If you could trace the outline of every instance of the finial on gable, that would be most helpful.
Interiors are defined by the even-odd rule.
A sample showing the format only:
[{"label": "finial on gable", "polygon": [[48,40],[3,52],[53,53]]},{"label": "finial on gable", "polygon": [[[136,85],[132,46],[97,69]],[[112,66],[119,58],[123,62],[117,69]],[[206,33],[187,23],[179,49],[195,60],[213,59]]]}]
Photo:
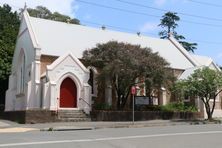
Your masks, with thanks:
[{"label": "finial on gable", "polygon": [[25,1],[24,7],[24,11],[27,10],[27,5]]}]

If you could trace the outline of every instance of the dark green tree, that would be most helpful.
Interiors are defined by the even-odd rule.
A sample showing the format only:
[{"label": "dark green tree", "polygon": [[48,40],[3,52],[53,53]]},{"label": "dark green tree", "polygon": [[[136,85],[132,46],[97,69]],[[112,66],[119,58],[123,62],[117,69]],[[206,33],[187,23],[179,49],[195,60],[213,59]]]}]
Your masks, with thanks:
[{"label": "dark green tree", "polygon": [[[119,43],[115,41],[111,41],[105,44],[98,44],[95,48],[88,50],[84,51],[83,59],[87,65],[94,66],[99,69],[98,84],[104,84],[104,81],[109,81],[114,89],[116,94],[116,99],[117,101],[116,108],[122,110],[125,106],[130,94],[130,89],[135,83],[136,78],[141,78],[141,77],[145,79],[145,81],[149,79],[152,83],[150,87],[158,86],[159,87],[163,84],[165,80],[163,76],[161,76],[165,74],[168,63],[161,57],[160,57],[158,53],[154,53],[148,48],[143,48],[138,45],[133,45],[125,43]],[[151,88],[146,88],[149,89]]]},{"label": "dark green tree", "polygon": [[13,56],[16,40],[17,34],[18,34],[19,26],[20,20],[19,22],[19,17],[17,13],[18,12],[12,12],[11,8],[9,5],[5,4],[6,5],[0,6],[0,85],[1,83],[0,90],[0,104],[2,104],[4,103],[5,91],[7,90],[8,84],[8,79],[11,69],[12,58]]},{"label": "dark green tree", "polygon": [[204,69],[199,69],[194,72],[189,78],[185,80],[179,81],[175,84],[174,90],[178,95],[179,96],[184,98],[186,95],[186,97],[190,97],[192,99],[200,98],[202,101],[205,107],[208,118],[208,120],[212,120],[212,116],[215,108],[215,104],[217,96],[222,92],[222,74],[220,71],[212,70],[209,68],[202,68]]},{"label": "dark green tree", "polygon": [[198,43],[191,43],[184,41],[185,39],[185,37],[181,35],[178,34],[175,30],[178,26],[177,22],[180,21],[180,17],[176,14],[178,13],[172,12],[168,12],[163,15],[161,20],[159,21],[161,21],[159,25],[160,27],[164,28],[164,30],[159,32],[159,35],[161,39],[169,38],[171,34],[173,35],[176,40],[178,40],[178,41],[186,50],[190,52],[194,52],[194,51],[197,47],[196,48],[197,44]]},{"label": "dark green tree", "polygon": [[45,7],[41,6],[37,6],[35,9],[29,8],[27,9],[30,15],[31,16],[35,17],[40,18],[48,19],[57,21],[66,22],[73,24],[80,24],[80,21],[78,19],[74,18],[70,18],[69,16],[58,13],[60,12],[55,12],[53,13],[48,9]]}]

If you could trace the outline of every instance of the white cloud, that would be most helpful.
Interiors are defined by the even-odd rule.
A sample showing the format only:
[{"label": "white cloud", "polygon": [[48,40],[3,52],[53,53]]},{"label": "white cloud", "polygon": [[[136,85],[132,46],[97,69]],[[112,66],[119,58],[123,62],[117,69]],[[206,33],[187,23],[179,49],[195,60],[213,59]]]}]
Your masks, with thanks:
[{"label": "white cloud", "polygon": [[153,31],[157,29],[158,29],[158,24],[157,23],[147,22],[140,27],[140,32],[148,32]]},{"label": "white cloud", "polygon": [[179,3],[183,3],[181,4],[186,3],[187,3],[187,0],[154,0],[154,4],[160,7],[166,4],[166,3],[170,3],[174,5]]},{"label": "white cloud", "polygon": [[165,4],[167,0],[156,0],[154,1],[155,5],[161,6]]},{"label": "white cloud", "polygon": [[[45,6],[46,7],[51,11],[53,12],[56,11],[73,17],[78,9],[78,5],[75,5],[75,0],[1,0],[1,4],[0,5],[3,3],[6,3],[10,5],[14,10],[18,10],[20,8],[23,8],[25,4],[26,3],[29,8],[34,8],[39,5]],[[17,8],[18,6],[19,8]]]}]

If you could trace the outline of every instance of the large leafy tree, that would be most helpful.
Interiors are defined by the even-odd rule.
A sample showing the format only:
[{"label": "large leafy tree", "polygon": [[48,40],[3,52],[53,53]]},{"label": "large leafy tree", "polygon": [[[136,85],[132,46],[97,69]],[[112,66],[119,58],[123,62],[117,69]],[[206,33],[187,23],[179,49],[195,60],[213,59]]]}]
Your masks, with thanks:
[{"label": "large leafy tree", "polygon": [[111,41],[105,44],[98,44],[95,48],[88,50],[84,51],[83,59],[87,65],[95,66],[99,69],[98,84],[104,84],[104,81],[109,81],[115,90],[117,103],[116,105],[117,109],[123,109],[129,97],[130,93],[130,89],[135,83],[136,78],[140,77],[145,78],[145,81],[149,81],[151,85],[146,89],[150,89],[152,87],[157,86],[159,87],[164,84],[166,77],[162,76],[166,73],[166,69],[168,64],[163,58],[158,55],[158,53],[154,53],[148,48],[143,48],[138,45],[133,45],[125,43],[120,43],[115,41]]},{"label": "large leafy tree", "polygon": [[3,104],[4,102],[4,98],[5,92],[7,89],[8,77],[10,73],[12,60],[13,55],[16,41],[16,37],[18,33],[19,26],[20,20],[19,22],[19,17],[17,13],[18,12],[12,12],[11,8],[10,6],[5,4],[6,5],[0,6],[0,85],[1,83],[0,90],[0,104]]},{"label": "large leafy tree", "polygon": [[179,43],[182,44],[182,45],[186,50],[190,52],[194,52],[195,48],[196,50],[197,43],[190,43],[185,41],[184,42],[185,38],[183,35],[179,35],[175,30],[178,26],[178,23],[176,22],[180,21],[180,17],[176,14],[178,13],[172,12],[168,12],[166,13],[161,17],[163,18],[159,21],[161,21],[159,25],[160,26],[165,29],[159,32],[159,34],[160,38],[165,39],[165,38],[169,38],[171,33],[177,41],[178,40]]},{"label": "large leafy tree", "polygon": [[30,15],[31,16],[41,18],[53,20],[58,21],[64,22],[68,22],[72,24],[80,24],[80,21],[78,19],[69,17],[69,16],[58,13],[60,12],[55,12],[53,13],[48,9],[45,7],[41,6],[37,6],[35,9],[29,8],[27,9]]},{"label": "large leafy tree", "polygon": [[222,92],[222,73],[218,71],[209,69],[210,68],[202,68],[204,69],[199,69],[194,72],[187,80],[178,81],[175,86],[175,92],[180,95],[178,96],[185,97],[196,98],[200,98],[204,104],[209,121],[210,120],[212,120],[212,116],[215,108],[215,104],[217,96]]}]

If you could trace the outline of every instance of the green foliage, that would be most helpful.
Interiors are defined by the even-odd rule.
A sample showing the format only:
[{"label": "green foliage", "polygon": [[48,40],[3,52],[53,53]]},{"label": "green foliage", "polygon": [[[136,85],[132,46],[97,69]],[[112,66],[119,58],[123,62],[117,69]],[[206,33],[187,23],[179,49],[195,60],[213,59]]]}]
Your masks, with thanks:
[{"label": "green foliage", "polygon": [[178,103],[170,103],[166,105],[148,105],[136,106],[136,110],[141,111],[156,111],[171,112],[197,112],[197,108],[193,105],[187,104],[180,102]]},{"label": "green foliage", "polygon": [[161,106],[157,105],[136,105],[135,108],[137,111],[161,111],[162,107],[161,109]]},{"label": "green foliage", "polygon": [[184,41],[185,39],[185,37],[181,35],[178,35],[176,31],[175,30],[178,26],[177,22],[181,21],[180,20],[180,17],[176,15],[178,14],[174,12],[168,12],[163,15],[161,20],[159,21],[161,21],[159,25],[160,26],[163,28],[165,28],[165,30],[159,32],[159,35],[161,39],[169,38],[171,33],[177,41],[178,39],[178,41],[186,50],[190,52],[194,52],[195,48],[196,50],[197,43],[191,43]]},{"label": "green foliage", "polygon": [[119,43],[115,41],[111,41],[105,44],[98,44],[95,48],[88,50],[84,52],[83,58],[86,64],[92,66],[99,68],[100,73],[98,77],[98,83],[104,86],[105,82],[109,81],[115,90],[117,98],[117,109],[123,109],[130,93],[130,89],[132,85],[135,85],[135,79],[141,77],[145,78],[145,82],[150,82],[146,89],[150,89],[152,87],[158,87],[165,83],[165,78],[166,70],[168,63],[161,57],[160,57],[158,53],[154,53],[148,48],[142,48],[138,45],[133,45],[125,43]]},{"label": "green foliage", "polygon": [[162,28],[166,28],[167,29],[162,31],[158,34],[160,35],[162,39],[168,38],[169,37],[169,33],[172,33],[170,32],[174,33],[174,29],[178,26],[177,22],[181,19],[179,18],[181,17],[177,16],[177,13],[172,12],[168,12],[163,15],[165,16],[162,16],[161,23],[158,25],[162,27]]},{"label": "green foliage", "polygon": [[197,112],[197,108],[195,106],[182,103],[183,102],[178,102],[180,103],[170,103],[166,105],[161,106],[161,110],[164,111],[168,111],[183,112]]},{"label": "green foliage", "polygon": [[53,13],[48,9],[45,7],[41,6],[37,6],[35,9],[29,8],[27,9],[29,13],[29,15],[34,17],[47,19],[63,22],[68,22],[72,24],[80,24],[80,21],[78,19],[74,18],[70,18],[69,16],[58,13],[60,12],[55,12]]},{"label": "green foliage", "polygon": [[[180,97],[188,96],[191,98],[195,98],[199,97],[202,101],[204,103],[208,118],[210,120],[212,119],[212,115],[215,107],[215,102],[216,98],[222,91],[222,74],[220,71],[212,70],[210,68],[204,67],[206,68],[199,69],[194,72],[187,80],[178,81],[175,86],[174,88],[174,92],[176,92]],[[210,100],[212,100],[212,107],[210,104]]]},{"label": "green foliage", "polygon": [[19,25],[20,21],[17,13],[11,11],[11,7],[8,5],[4,5],[1,7],[0,5],[0,80],[4,80],[7,79],[10,73],[12,60],[13,55],[16,41],[16,37],[18,33]]},{"label": "green foliage", "polygon": [[5,92],[7,90],[8,84],[8,78],[10,74],[11,70],[11,66],[12,60],[13,55],[16,41],[16,37],[18,33],[19,27],[19,23],[20,23],[18,14],[16,12],[12,12],[11,8],[10,6],[5,4],[6,5],[0,6],[0,85],[1,83],[0,90],[0,104],[4,104]]},{"label": "green foliage", "polygon": [[108,104],[104,103],[99,103],[101,104],[96,104],[95,107],[96,110],[111,110],[112,108],[112,106]]}]

